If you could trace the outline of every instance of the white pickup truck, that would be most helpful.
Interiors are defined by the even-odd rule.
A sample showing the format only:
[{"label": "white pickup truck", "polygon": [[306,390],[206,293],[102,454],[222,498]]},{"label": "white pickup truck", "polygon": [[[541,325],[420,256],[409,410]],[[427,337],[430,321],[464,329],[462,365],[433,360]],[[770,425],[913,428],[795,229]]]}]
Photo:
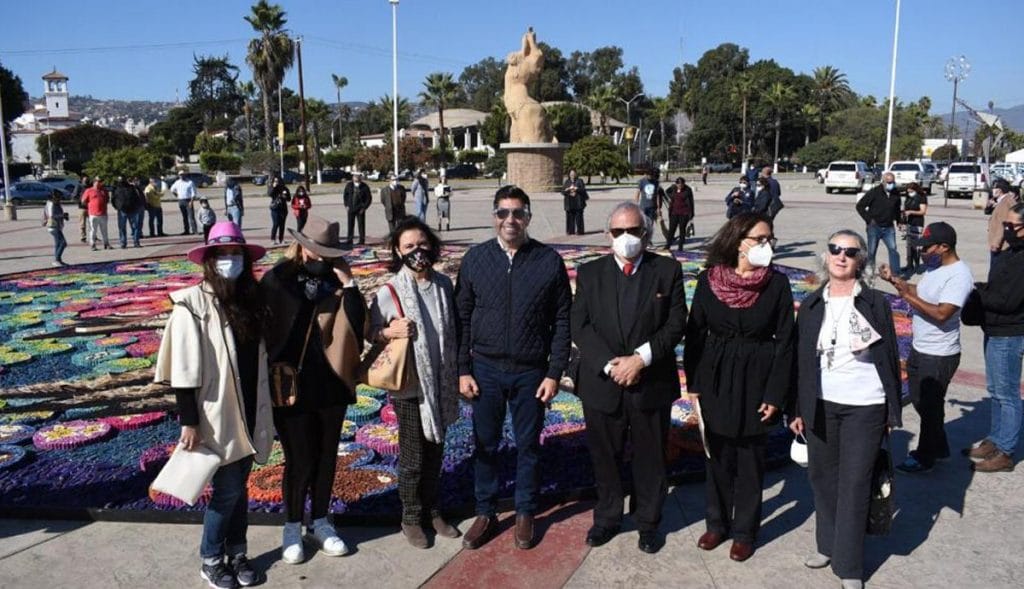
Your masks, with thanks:
[{"label": "white pickup truck", "polygon": [[968,198],[972,196],[973,191],[987,189],[988,185],[986,175],[981,164],[965,162],[951,164],[946,175],[945,188],[946,195],[951,198],[961,196]]},{"label": "white pickup truck", "polygon": [[897,161],[891,163],[887,171],[894,175],[898,189],[904,190],[908,184],[915,182],[919,184],[926,194],[930,195],[935,178],[929,167],[918,161]]}]

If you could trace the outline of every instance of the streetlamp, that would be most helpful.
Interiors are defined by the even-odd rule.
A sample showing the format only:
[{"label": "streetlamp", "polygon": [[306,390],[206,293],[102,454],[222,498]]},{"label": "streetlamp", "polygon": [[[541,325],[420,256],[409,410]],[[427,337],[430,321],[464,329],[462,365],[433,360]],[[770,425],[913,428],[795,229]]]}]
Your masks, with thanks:
[{"label": "streetlamp", "polygon": [[393,102],[393,156],[394,172],[397,176],[399,172],[399,162],[398,109],[397,66],[397,8],[400,0],[388,0],[392,8],[392,58],[393,90],[392,94]]},{"label": "streetlamp", "polygon": [[2,196],[3,200],[6,220],[16,220],[16,212],[8,197],[10,186],[10,182],[8,164],[8,154],[7,152],[5,127],[3,123],[2,96],[2,90],[0,90],[0,161],[0,167],[2,167],[3,192]]},{"label": "streetlamp", "polygon": [[50,112],[47,108],[45,111],[46,121],[46,131],[48,151],[48,166],[51,171],[53,170],[52,153],[52,145],[50,136],[51,132]]},{"label": "streetlamp", "polygon": [[[636,94],[630,99],[628,101],[618,96],[618,100],[626,104],[626,119],[627,128],[631,125],[630,108],[632,102],[646,94],[642,92]],[[632,141],[631,140],[627,142],[627,159],[631,168],[633,164],[631,156],[631,145]]]},{"label": "streetlamp", "polygon": [[901,4],[900,0],[896,0],[896,8],[892,56],[888,115],[885,152],[885,168],[888,169],[890,162],[895,96],[896,65],[897,63],[898,43],[900,8]]},{"label": "streetlamp", "polygon": [[[962,55],[957,58],[955,57],[951,58],[946,62],[944,70],[944,76],[946,80],[953,83],[953,96],[951,118],[948,133],[948,138],[947,145],[952,145],[953,132],[955,128],[955,118],[958,84],[967,78],[971,67],[965,56]],[[964,142],[964,147],[966,147],[967,138],[965,133]]]}]

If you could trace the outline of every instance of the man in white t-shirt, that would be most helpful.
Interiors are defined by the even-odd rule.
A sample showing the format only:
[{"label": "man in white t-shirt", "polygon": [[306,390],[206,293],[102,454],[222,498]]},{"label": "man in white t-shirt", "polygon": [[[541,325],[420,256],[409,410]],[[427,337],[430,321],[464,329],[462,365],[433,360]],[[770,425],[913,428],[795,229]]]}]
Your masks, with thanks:
[{"label": "man in white t-shirt", "polygon": [[898,293],[913,309],[913,342],[907,365],[911,400],[920,417],[921,423],[917,449],[910,452],[905,461],[896,467],[903,472],[914,473],[927,472],[933,468],[936,461],[947,459],[950,454],[944,427],[944,403],[948,386],[959,365],[960,355],[960,311],[974,286],[972,272],[956,253],[957,236],[952,226],[941,221],[927,226],[918,241],[922,259],[928,270],[916,287],[892,274],[889,268],[882,268],[882,277],[894,285]]},{"label": "man in white t-shirt", "polygon": [[194,201],[199,197],[194,183],[187,177],[183,171],[178,171],[178,178],[172,185],[170,189],[171,193],[175,195],[183,220],[183,230],[182,235],[197,234],[198,232],[195,212],[194,209]]}]

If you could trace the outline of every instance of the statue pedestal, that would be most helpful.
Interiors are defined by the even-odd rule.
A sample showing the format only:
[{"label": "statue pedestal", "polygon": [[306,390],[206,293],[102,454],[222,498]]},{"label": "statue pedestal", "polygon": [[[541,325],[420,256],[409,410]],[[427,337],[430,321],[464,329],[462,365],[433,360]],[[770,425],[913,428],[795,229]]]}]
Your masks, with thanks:
[{"label": "statue pedestal", "polygon": [[563,182],[563,157],[570,144],[558,143],[504,143],[499,146],[507,155],[507,166],[508,182],[522,188],[528,193],[560,190]]}]

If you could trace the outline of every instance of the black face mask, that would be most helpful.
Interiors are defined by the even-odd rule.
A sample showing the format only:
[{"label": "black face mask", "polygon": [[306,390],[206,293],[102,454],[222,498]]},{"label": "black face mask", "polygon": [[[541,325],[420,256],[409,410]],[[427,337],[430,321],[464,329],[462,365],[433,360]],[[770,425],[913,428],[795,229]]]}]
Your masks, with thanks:
[{"label": "black face mask", "polygon": [[428,268],[433,265],[432,255],[430,251],[420,247],[402,256],[402,260],[405,266],[414,272],[420,272]]},{"label": "black face mask", "polygon": [[307,260],[304,264],[305,271],[312,276],[323,277],[330,275],[332,272],[332,268],[330,264],[323,260]]},{"label": "black face mask", "polygon": [[1016,227],[1003,227],[1003,237],[1010,248],[1018,248],[1024,246],[1024,237],[1018,236]]}]

